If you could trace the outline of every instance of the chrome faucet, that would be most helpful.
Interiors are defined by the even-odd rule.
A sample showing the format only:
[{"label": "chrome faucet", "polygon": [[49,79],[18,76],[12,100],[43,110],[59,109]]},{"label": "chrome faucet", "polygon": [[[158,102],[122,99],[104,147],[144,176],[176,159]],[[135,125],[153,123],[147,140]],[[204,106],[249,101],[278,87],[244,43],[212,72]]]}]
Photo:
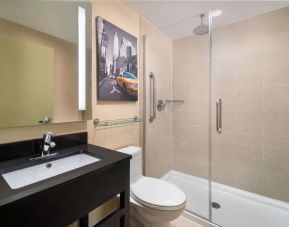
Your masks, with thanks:
[{"label": "chrome faucet", "polygon": [[56,143],[52,141],[52,137],[55,135],[53,133],[48,131],[49,132],[47,132],[43,134],[43,139],[42,148],[41,157],[49,156],[50,154],[51,148],[54,148],[56,145]]},{"label": "chrome faucet", "polygon": [[41,155],[37,157],[31,158],[28,160],[32,161],[39,160],[55,156],[59,153],[50,153],[52,147],[53,149],[56,145],[56,144],[52,139],[55,134],[53,134],[53,133],[49,131],[43,134],[43,140],[41,146]]}]

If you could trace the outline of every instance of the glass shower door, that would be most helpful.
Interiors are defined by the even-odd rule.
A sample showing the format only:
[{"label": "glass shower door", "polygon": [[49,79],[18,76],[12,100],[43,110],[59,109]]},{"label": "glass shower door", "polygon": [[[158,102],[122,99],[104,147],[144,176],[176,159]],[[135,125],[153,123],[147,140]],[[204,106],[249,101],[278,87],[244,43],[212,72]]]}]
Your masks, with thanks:
[{"label": "glass shower door", "polygon": [[185,192],[187,200],[186,211],[208,219],[210,210],[209,201],[209,180],[210,176],[209,165],[209,109],[210,105],[209,98],[209,54],[208,13],[204,11],[204,15],[197,15],[180,22],[165,26],[161,29],[149,29],[149,25],[144,22],[143,27],[147,29],[143,39],[145,91],[145,103],[144,107],[146,117],[144,134],[145,142],[145,175],[161,178],[178,186]]},{"label": "glass shower door", "polygon": [[[268,227],[272,226],[281,227],[288,227],[289,219],[289,142],[289,75],[289,28],[288,24],[289,16],[289,7],[278,8],[276,3],[230,3],[222,7],[223,14],[218,17],[212,17],[211,93],[211,128],[212,212],[212,222],[224,227]],[[252,6],[261,9],[267,8],[266,12],[250,14]],[[242,19],[234,20],[234,15],[247,15]]]}]

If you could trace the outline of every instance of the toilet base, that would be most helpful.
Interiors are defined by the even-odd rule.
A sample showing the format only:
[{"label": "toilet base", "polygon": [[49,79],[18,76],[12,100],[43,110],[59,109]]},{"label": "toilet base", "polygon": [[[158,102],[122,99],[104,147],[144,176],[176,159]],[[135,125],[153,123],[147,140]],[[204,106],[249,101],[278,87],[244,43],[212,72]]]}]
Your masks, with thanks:
[{"label": "toilet base", "polygon": [[[154,223],[142,223],[140,219],[140,217],[136,214],[135,209],[131,207],[130,212],[130,223],[131,227],[168,227],[170,226],[170,222]],[[142,221],[145,222],[143,219]]]},{"label": "toilet base", "polygon": [[170,222],[165,222],[167,223],[148,223],[145,225],[143,226],[148,227],[170,227]]},{"label": "toilet base", "polygon": [[159,211],[151,209],[146,208],[141,206],[136,206],[132,205],[130,209],[131,215],[131,226],[134,227],[168,227],[170,226],[170,222],[174,220],[180,216],[183,211],[185,207],[185,205],[182,209],[174,211]]},{"label": "toilet base", "polygon": [[141,223],[137,215],[136,214],[135,208],[132,206],[130,206],[130,226],[133,227],[145,227],[143,223]]}]

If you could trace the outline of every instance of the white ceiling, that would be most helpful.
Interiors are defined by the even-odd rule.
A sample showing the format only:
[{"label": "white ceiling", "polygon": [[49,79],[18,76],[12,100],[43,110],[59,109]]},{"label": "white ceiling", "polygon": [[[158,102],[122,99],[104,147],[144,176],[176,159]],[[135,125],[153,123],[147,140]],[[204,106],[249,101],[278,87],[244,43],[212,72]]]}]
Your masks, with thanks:
[{"label": "white ceiling", "polygon": [[[144,18],[153,25],[163,31],[166,35],[172,39],[176,39],[192,35],[192,31],[195,26],[199,25],[200,21],[198,15],[202,13],[208,14],[209,10],[214,9],[221,9],[223,13],[221,16],[214,18],[213,23],[214,27],[217,27],[232,23],[247,18],[284,7],[289,5],[289,1],[237,1],[233,2],[225,1],[124,1],[126,5]],[[204,22],[208,24],[208,18],[205,18]]]}]

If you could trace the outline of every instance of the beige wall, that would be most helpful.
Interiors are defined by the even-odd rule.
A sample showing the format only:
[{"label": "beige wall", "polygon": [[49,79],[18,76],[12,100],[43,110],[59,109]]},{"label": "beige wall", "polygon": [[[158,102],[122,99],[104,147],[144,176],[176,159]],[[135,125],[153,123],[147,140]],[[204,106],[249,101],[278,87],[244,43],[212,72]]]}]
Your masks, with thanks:
[{"label": "beige wall", "polygon": [[[140,116],[140,108],[141,102],[121,102],[116,101],[106,102],[97,100],[97,76],[96,43],[95,17],[100,16],[129,33],[139,38],[139,16],[128,8],[123,4],[119,2],[106,1],[94,1],[93,4],[92,39],[92,113],[93,119],[98,118],[101,120],[109,120],[126,118],[130,118],[134,116]],[[115,149],[131,145],[140,145],[140,124],[138,123],[117,126],[103,127],[96,127],[93,123],[93,121],[88,121],[87,125],[88,129],[89,143],[108,148]],[[90,226],[92,226],[105,214],[111,210],[115,205],[114,201],[112,201],[92,212],[90,215]],[[143,75],[139,73],[139,79]]]},{"label": "beige wall", "polygon": [[149,122],[150,112],[150,95],[151,85],[149,75],[150,71],[155,75],[156,83],[156,100],[162,99],[163,100],[171,99],[172,93],[172,41],[160,31],[155,31],[151,32],[152,29],[149,24],[143,21],[142,24],[142,28],[146,31],[144,51],[145,65],[145,72],[146,74],[144,78],[146,82],[146,126],[145,157],[145,171],[146,175],[154,177],[160,177],[172,168],[172,107],[169,103],[164,111],[157,111],[156,118],[153,122]]},{"label": "beige wall", "polygon": [[84,120],[83,122],[65,123],[46,125],[33,126],[25,127],[20,127],[4,129],[0,129],[0,144],[4,143],[8,143],[18,141],[33,139],[37,138],[41,138],[43,133],[47,131],[51,131],[56,134],[59,135],[73,133],[86,131],[87,127],[87,124]]},{"label": "beige wall", "polygon": [[[232,186],[289,202],[289,148],[288,144],[289,94],[289,28],[288,24],[289,16],[289,7],[219,28],[213,30],[212,101],[212,166],[213,180]],[[174,110],[174,127],[185,122],[180,120],[185,117],[188,121],[197,121],[191,129],[183,129],[179,131],[174,128],[177,137],[174,137],[174,154],[178,155],[182,152],[187,154],[178,160],[174,155],[174,167],[196,176],[206,176],[206,156],[201,156],[207,152],[207,147],[202,144],[208,140],[203,126],[208,112],[206,107],[196,104],[205,94],[208,85],[206,81],[207,76],[206,69],[192,72],[192,68],[197,68],[201,65],[205,65],[208,48],[208,42],[202,42],[202,38],[184,38],[174,42],[174,59],[190,57],[183,62],[174,63],[174,96],[191,100],[191,105],[184,105]],[[223,99],[223,133],[219,136],[215,131],[215,101],[218,97]],[[183,89],[183,84],[178,81],[180,77],[187,80],[190,85],[190,93]],[[184,141],[189,133],[199,140],[198,144]]]},{"label": "beige wall", "polygon": [[[96,44],[95,17],[100,16],[129,33],[139,38],[139,16],[120,2],[116,2],[94,1],[93,6],[93,28],[92,32],[93,36],[92,50],[96,50]],[[106,127],[95,127],[92,121],[88,121],[89,141],[90,143],[114,149],[130,145],[139,145],[139,123],[118,126]],[[96,55],[96,51],[92,51],[92,107],[93,119],[98,118],[101,120],[109,120],[125,118],[129,118],[140,115],[140,102],[106,102],[97,100],[97,90]],[[140,73],[138,77],[141,77]]]}]

